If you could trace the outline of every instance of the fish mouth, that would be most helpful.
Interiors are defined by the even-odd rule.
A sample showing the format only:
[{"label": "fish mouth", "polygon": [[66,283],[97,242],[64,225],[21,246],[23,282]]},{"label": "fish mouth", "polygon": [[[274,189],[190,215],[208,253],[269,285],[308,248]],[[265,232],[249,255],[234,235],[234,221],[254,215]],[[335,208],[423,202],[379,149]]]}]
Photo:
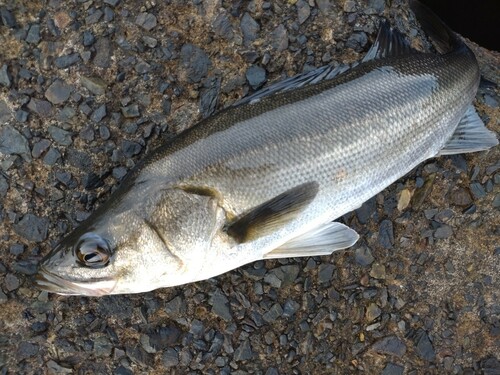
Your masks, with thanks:
[{"label": "fish mouth", "polygon": [[85,283],[66,280],[58,276],[53,274],[41,267],[35,277],[35,282],[37,287],[48,292],[69,296],[71,295],[102,296],[112,294],[117,282],[111,279],[102,279]]}]

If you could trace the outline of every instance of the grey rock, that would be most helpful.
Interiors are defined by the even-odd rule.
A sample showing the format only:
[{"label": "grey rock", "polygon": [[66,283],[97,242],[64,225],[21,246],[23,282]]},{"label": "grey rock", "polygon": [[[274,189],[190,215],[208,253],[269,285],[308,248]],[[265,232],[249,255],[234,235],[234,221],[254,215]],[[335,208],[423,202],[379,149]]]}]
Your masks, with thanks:
[{"label": "grey rock", "polygon": [[321,12],[325,14],[328,14],[331,8],[331,0],[315,0],[316,4]]},{"label": "grey rock", "polygon": [[0,100],[0,123],[5,123],[11,119],[12,117],[12,112],[10,108],[4,100]]},{"label": "grey rock", "polygon": [[105,81],[98,77],[89,77],[81,76],[80,81],[80,83],[92,93],[95,95],[104,95],[107,86]]},{"label": "grey rock", "polygon": [[113,53],[113,46],[109,38],[102,37],[97,40],[94,47],[96,51],[95,56],[93,60],[94,65],[101,68],[109,68],[111,65],[111,57]]},{"label": "grey rock", "polygon": [[226,296],[222,292],[220,289],[216,289],[214,293],[210,296],[209,302],[212,306],[212,312],[227,322],[232,321],[232,315],[228,300]]},{"label": "grey rock", "polygon": [[51,142],[47,139],[41,139],[40,141],[36,142],[33,146],[31,153],[34,158],[38,158],[44,153],[47,151],[51,144]]},{"label": "grey rock", "polygon": [[85,189],[88,190],[96,189],[97,188],[104,185],[104,182],[102,177],[92,172],[87,174],[82,178],[82,183]]},{"label": "grey rock", "polygon": [[[0,288],[0,304],[2,304],[8,301],[8,297]],[[1,358],[0,360],[1,362]]]},{"label": "grey rock", "polygon": [[149,31],[156,27],[157,23],[157,19],[155,15],[148,13],[144,13],[144,12],[139,14],[136,18],[135,23],[139,26],[143,28],[144,30]]},{"label": "grey rock", "polygon": [[97,123],[101,121],[106,115],[106,106],[107,105],[103,104],[97,108],[92,114],[90,118],[93,122]]},{"label": "grey rock", "polygon": [[486,193],[484,188],[480,182],[472,182],[470,185],[470,189],[475,199],[480,199],[485,197]]},{"label": "grey rock", "polygon": [[251,359],[254,355],[252,351],[252,348],[248,339],[245,339],[235,351],[234,354],[234,360],[237,361],[243,361]]},{"label": "grey rock", "polygon": [[19,360],[21,360],[29,358],[34,356],[38,354],[39,349],[39,345],[38,344],[34,344],[26,341],[22,341],[19,345],[17,350],[16,357]]},{"label": "grey rock", "polygon": [[200,103],[200,111],[202,114],[203,118],[208,117],[215,112],[216,107],[221,84],[221,79],[214,77],[210,77],[205,80],[204,88],[201,92]]},{"label": "grey rock", "polygon": [[226,13],[222,12],[217,15],[217,16],[212,24],[212,27],[214,31],[217,35],[222,37],[228,40],[232,40],[234,36],[234,33],[232,25]]},{"label": "grey rock", "polygon": [[165,309],[166,313],[170,316],[176,317],[181,316],[185,314],[187,310],[187,306],[185,301],[181,296],[177,296],[165,304]]},{"label": "grey rock", "polygon": [[95,139],[95,135],[94,131],[93,126],[89,124],[83,129],[79,132],[79,137],[84,140],[90,142],[94,140]]},{"label": "grey rock", "polygon": [[31,99],[27,105],[28,109],[42,117],[48,117],[52,115],[52,108],[53,108],[51,103],[47,101],[34,98],[31,98]]},{"label": "grey rock", "polygon": [[19,288],[20,284],[20,280],[13,274],[10,273],[6,275],[4,281],[4,287],[5,291],[10,292],[11,292]]},{"label": "grey rock", "polygon": [[152,348],[156,351],[162,351],[171,346],[177,343],[181,333],[175,326],[171,326],[169,327],[161,327],[152,332],[148,334],[149,338],[149,342]]},{"label": "grey rock", "polygon": [[299,304],[293,300],[289,299],[287,299],[284,304],[282,316],[286,318],[292,317],[299,309],[300,308],[300,304]]},{"label": "grey rock", "polygon": [[367,321],[370,322],[374,321],[376,319],[380,316],[382,312],[378,305],[374,303],[370,303],[367,308],[366,311],[365,316]]},{"label": "grey rock", "polygon": [[485,93],[484,98],[485,104],[491,107],[496,108],[499,106],[499,101],[496,100],[493,96],[486,94]]},{"label": "grey rock", "polygon": [[356,11],[356,2],[352,0],[348,0],[344,2],[343,11],[347,13],[352,13]]},{"label": "grey rock", "polygon": [[138,104],[131,104],[131,105],[120,108],[122,113],[125,118],[132,118],[139,117],[140,115]]},{"label": "grey rock", "polygon": [[83,32],[83,45],[86,47],[88,47],[94,44],[95,40],[95,38],[92,32],[88,30]]},{"label": "grey rock", "polygon": [[56,80],[49,86],[45,93],[45,97],[53,104],[59,104],[63,103],[68,100],[72,91],[72,87],[60,80]]},{"label": "grey rock", "polygon": [[178,354],[176,350],[172,348],[168,348],[163,352],[162,357],[162,365],[168,368],[177,366],[179,363],[179,358]]},{"label": "grey rock", "polygon": [[348,39],[346,43],[347,47],[359,52],[365,47],[368,41],[368,39],[367,35],[363,32],[354,32]]},{"label": "grey rock", "polygon": [[379,233],[379,242],[382,246],[383,247],[387,249],[392,249],[394,242],[393,224],[390,220],[386,219],[387,220],[383,220],[380,224]]},{"label": "grey rock", "polygon": [[416,353],[423,359],[430,362],[434,361],[436,357],[434,349],[432,344],[426,331],[419,329],[415,334],[413,339],[415,346]]},{"label": "grey rock", "polygon": [[119,0],[104,0],[104,3],[110,5],[114,7],[121,1]]},{"label": "grey rock", "polygon": [[388,363],[384,369],[382,371],[381,375],[403,375],[404,369],[404,367],[396,364],[390,363]]},{"label": "grey rock", "polygon": [[16,225],[15,223],[13,227],[15,232],[20,236],[28,240],[29,241],[40,242],[46,239],[48,232],[49,221],[46,217],[40,218],[28,212]]},{"label": "grey rock", "polygon": [[0,153],[7,155],[20,155],[26,160],[30,160],[31,156],[29,148],[27,139],[13,127],[7,124],[0,127]]},{"label": "grey rock", "polygon": [[108,127],[104,125],[101,125],[99,128],[99,135],[103,140],[107,140],[109,139],[111,135]]},{"label": "grey rock", "polygon": [[493,200],[493,203],[492,204],[494,208],[500,208],[500,194],[496,194]]},{"label": "grey rock", "polygon": [[52,125],[48,127],[48,131],[52,139],[57,143],[63,146],[68,146],[72,144],[72,133],[68,131]]},{"label": "grey rock", "polygon": [[362,206],[355,211],[358,220],[362,225],[367,224],[370,218],[376,211],[376,201],[375,197],[374,197],[365,202]]},{"label": "grey rock", "polygon": [[134,67],[136,72],[140,74],[144,74],[149,72],[152,66],[140,58],[138,62]]},{"label": "grey rock", "polygon": [[142,147],[139,143],[132,141],[127,140],[123,140],[120,145],[121,150],[125,156],[125,157],[130,158],[140,153]]},{"label": "grey rock", "polygon": [[320,284],[325,283],[329,281],[331,281],[335,267],[331,264],[320,264],[318,271],[318,281]]},{"label": "grey rock", "polygon": [[11,86],[11,77],[8,71],[8,66],[5,64],[4,63],[0,69],[0,85],[2,85],[8,88]]},{"label": "grey rock", "polygon": [[5,177],[2,177],[4,176],[0,174],[0,197],[5,197],[9,188],[9,185]]},{"label": "grey rock", "polygon": [[244,38],[245,45],[248,45],[256,39],[257,35],[260,30],[259,24],[253,19],[249,13],[245,13],[241,19],[240,23],[240,27]]},{"label": "grey rock", "polygon": [[374,10],[377,14],[382,14],[385,8],[385,0],[369,0],[369,7]]},{"label": "grey rock", "polygon": [[9,251],[11,254],[16,256],[22,254],[24,251],[24,245],[22,244],[13,244],[9,247]]},{"label": "grey rock", "polygon": [[52,147],[51,147],[45,155],[43,159],[44,164],[51,166],[55,165],[61,158],[61,154],[60,153],[56,148]]},{"label": "grey rock", "polygon": [[23,123],[27,121],[28,119],[29,114],[28,112],[21,109],[20,109],[16,111],[15,115],[15,119],[18,121]]},{"label": "grey rock", "polygon": [[500,374],[500,361],[496,358],[492,356],[484,359],[480,361],[480,367],[482,371],[482,374],[487,375],[496,375]]},{"label": "grey rock", "polygon": [[59,374],[72,374],[73,372],[72,368],[67,368],[60,365],[54,361],[50,359],[47,363],[47,365],[48,373],[52,375]]},{"label": "grey rock", "polygon": [[271,44],[273,48],[274,49],[278,52],[282,52],[288,48],[288,35],[287,30],[283,24],[280,24],[275,28],[271,34]]},{"label": "grey rock", "polygon": [[301,24],[305,22],[309,17],[311,13],[310,7],[308,3],[307,2],[303,0],[299,0],[296,4],[297,8],[298,18],[299,23]]},{"label": "grey rock", "polygon": [[404,342],[400,340],[397,336],[392,335],[383,338],[377,341],[372,345],[372,349],[376,352],[384,354],[388,354],[393,355],[398,357],[402,357],[406,352],[406,346]]},{"label": "grey rock", "polygon": [[362,266],[367,266],[374,262],[374,258],[369,248],[365,246],[361,246],[355,250],[355,259],[358,264]]},{"label": "grey rock", "polygon": [[246,72],[246,76],[247,80],[251,87],[255,90],[261,87],[266,81],[266,72],[264,68],[257,66],[253,65],[248,68]]},{"label": "grey rock", "polygon": [[144,35],[146,36],[142,36],[141,40],[142,40],[144,44],[150,48],[154,48],[156,47],[158,43],[157,39]]},{"label": "grey rock", "polygon": [[184,44],[181,49],[181,61],[182,67],[186,70],[186,74],[188,81],[196,83],[199,82],[207,75],[209,67],[211,63],[209,58],[207,54],[200,48],[191,44]]},{"label": "grey rock", "polygon": [[453,232],[452,228],[448,225],[443,225],[436,229],[434,236],[437,239],[442,239],[449,238],[453,233]]},{"label": "grey rock", "polygon": [[283,314],[283,310],[280,304],[279,303],[275,303],[268,311],[264,313],[262,317],[265,322],[271,323],[273,322]]},{"label": "grey rock", "polygon": [[41,39],[40,32],[40,25],[38,24],[32,24],[29,29],[28,33],[26,37],[26,42],[30,43],[31,44],[37,44],[39,43]]},{"label": "grey rock", "polygon": [[452,204],[459,206],[464,207],[468,206],[473,202],[470,194],[467,190],[461,187],[459,187],[450,197]]},{"label": "grey rock", "polygon": [[97,337],[94,341],[94,346],[93,350],[96,356],[99,357],[107,357],[111,356],[113,347],[113,345],[109,339],[109,338],[103,335]]},{"label": "grey rock", "polygon": [[8,27],[10,28],[14,28],[16,25],[16,21],[14,17],[10,11],[4,7],[1,7],[0,10],[0,18],[3,24]]},{"label": "grey rock", "polygon": [[[114,375],[134,375],[134,372],[128,368],[123,366],[124,365],[121,365],[117,367],[114,372]],[[73,371],[70,372],[73,373]]]},{"label": "grey rock", "polygon": [[116,167],[118,168],[114,168],[112,172],[112,176],[119,181],[127,174],[127,169],[124,167]]},{"label": "grey rock", "polygon": [[88,25],[94,24],[98,22],[99,20],[103,15],[104,14],[102,10],[98,9],[96,9],[93,13],[86,17],[85,18],[85,23]]},{"label": "grey rock", "polygon": [[145,350],[138,346],[127,346],[125,349],[127,357],[135,363],[145,367],[152,367],[154,364],[154,356],[151,354],[146,352]]},{"label": "grey rock", "polygon": [[13,263],[13,270],[16,272],[30,276],[35,274],[37,272],[38,268],[38,262],[34,260],[19,260],[19,261]]},{"label": "grey rock", "polygon": [[55,62],[55,66],[60,69],[65,69],[81,61],[80,55],[77,53],[72,53],[72,54],[61,56],[56,58],[54,62]]}]

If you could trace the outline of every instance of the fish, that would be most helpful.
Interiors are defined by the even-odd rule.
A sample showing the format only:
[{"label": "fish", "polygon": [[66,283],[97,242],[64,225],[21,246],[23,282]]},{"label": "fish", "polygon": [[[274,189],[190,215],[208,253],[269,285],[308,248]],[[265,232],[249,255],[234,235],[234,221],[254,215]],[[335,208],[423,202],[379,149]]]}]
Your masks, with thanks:
[{"label": "fish", "polygon": [[278,82],[203,120],[153,151],[136,165],[109,199],[58,244],[41,260],[35,282],[39,288],[56,294],[96,296],[144,292],[208,279],[258,260],[289,257],[322,256],[353,246],[360,237],[355,230],[335,220],[355,209],[426,160],[439,156],[486,150],[499,144],[496,135],[487,129],[471,104],[477,92],[480,76],[477,60],[465,43],[427,8],[416,1],[411,1],[411,9],[438,53],[423,52],[412,49],[401,33],[383,21],[375,42],[361,61],[350,67],[329,65]]}]

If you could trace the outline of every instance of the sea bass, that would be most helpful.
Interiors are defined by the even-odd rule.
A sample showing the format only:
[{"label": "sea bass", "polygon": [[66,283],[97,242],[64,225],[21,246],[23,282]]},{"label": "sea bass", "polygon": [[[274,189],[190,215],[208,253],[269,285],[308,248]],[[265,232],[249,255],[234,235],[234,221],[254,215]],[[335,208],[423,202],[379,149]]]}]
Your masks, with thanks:
[{"label": "sea bass", "polygon": [[141,161],[108,200],[61,242],[42,260],[36,282],[43,289],[59,294],[97,296],[111,294],[136,293],[193,282],[213,277],[253,261],[274,258],[326,255],[353,245],[359,237],[354,230],[334,220],[355,209],[425,160],[440,155],[485,150],[498,144],[495,134],[486,129],[471,104],[478,87],[480,75],[475,56],[459,37],[424,7],[412,1],[411,6],[423,28],[433,41],[438,54],[418,52],[410,47],[401,34],[384,23],[372,48],[358,65],[347,69],[328,66],[280,82],[201,122],[165,144]]}]

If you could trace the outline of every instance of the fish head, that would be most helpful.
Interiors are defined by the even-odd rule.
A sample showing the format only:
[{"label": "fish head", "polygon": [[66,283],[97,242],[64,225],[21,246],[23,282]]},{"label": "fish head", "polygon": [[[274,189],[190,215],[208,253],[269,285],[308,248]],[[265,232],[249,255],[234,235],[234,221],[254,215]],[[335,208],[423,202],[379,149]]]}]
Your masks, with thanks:
[{"label": "fish head", "polygon": [[113,294],[140,293],[163,287],[173,286],[195,281],[202,266],[216,226],[213,203],[205,197],[186,197],[186,193],[171,193],[168,200],[164,197],[142,205],[120,211],[109,209],[100,209],[60,242],[41,262],[35,280],[39,287],[50,292],[65,295],[75,295],[98,296]]}]

